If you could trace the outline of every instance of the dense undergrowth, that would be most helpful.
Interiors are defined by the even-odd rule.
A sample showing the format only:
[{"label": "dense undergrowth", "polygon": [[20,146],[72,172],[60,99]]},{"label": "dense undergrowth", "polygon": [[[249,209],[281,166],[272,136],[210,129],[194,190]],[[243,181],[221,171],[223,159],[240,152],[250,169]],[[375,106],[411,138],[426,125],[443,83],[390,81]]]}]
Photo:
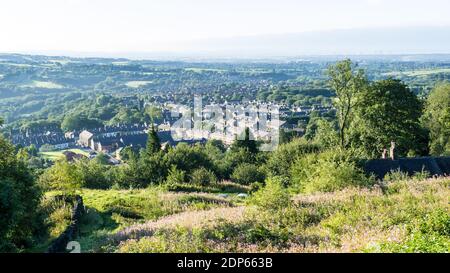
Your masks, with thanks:
[{"label": "dense undergrowth", "polygon": [[[349,187],[334,192],[305,194],[294,194],[283,186],[282,181],[276,179],[268,180],[265,186],[246,199],[238,197],[236,191],[226,194],[190,192],[176,193],[160,187],[138,190],[85,190],[81,191],[88,212],[83,218],[79,240],[83,252],[131,252],[135,253],[172,252],[450,252],[450,209],[448,205],[450,193],[450,180],[445,178],[423,180],[407,178],[365,187]],[[57,211],[54,215],[64,214]]]},{"label": "dense undergrowth", "polygon": [[310,195],[296,195],[286,199],[288,192],[276,182],[270,182],[267,187],[256,193],[249,201],[242,216],[231,213],[228,217],[210,222],[206,218],[203,224],[189,228],[184,227],[182,222],[172,228],[161,228],[156,230],[153,235],[140,238],[132,238],[119,242],[118,252],[279,252],[450,252],[450,210],[448,206],[450,179],[433,179],[420,181],[399,181],[367,189],[350,188],[333,193],[322,193]]}]

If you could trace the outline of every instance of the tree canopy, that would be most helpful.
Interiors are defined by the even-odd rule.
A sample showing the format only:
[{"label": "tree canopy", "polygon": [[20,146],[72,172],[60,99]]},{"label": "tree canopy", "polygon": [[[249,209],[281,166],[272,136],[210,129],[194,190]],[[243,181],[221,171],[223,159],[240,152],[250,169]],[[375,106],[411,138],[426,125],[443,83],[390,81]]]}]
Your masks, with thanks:
[{"label": "tree canopy", "polygon": [[430,131],[430,150],[433,155],[450,155],[450,83],[443,84],[439,84],[430,94],[426,103],[424,116],[422,120],[424,125]]},{"label": "tree canopy", "polygon": [[339,133],[340,145],[343,147],[348,145],[347,131],[351,122],[351,118],[354,108],[358,102],[357,98],[359,93],[363,92],[367,86],[367,81],[364,70],[358,69],[356,64],[353,64],[351,60],[347,59],[330,66],[327,72],[329,79],[329,84],[334,91],[336,97],[333,102],[337,110],[337,115],[339,126]]},{"label": "tree canopy", "polygon": [[362,148],[364,154],[370,158],[381,156],[383,149],[389,147],[392,141],[396,143],[396,150],[398,155],[405,156],[409,153],[415,155],[422,155],[427,153],[426,133],[421,127],[420,122],[420,118],[422,114],[422,103],[418,98],[405,84],[398,80],[390,79],[378,81],[373,83],[361,93],[358,99],[358,103],[355,108],[355,113],[353,123],[351,130],[351,141],[354,146]]}]

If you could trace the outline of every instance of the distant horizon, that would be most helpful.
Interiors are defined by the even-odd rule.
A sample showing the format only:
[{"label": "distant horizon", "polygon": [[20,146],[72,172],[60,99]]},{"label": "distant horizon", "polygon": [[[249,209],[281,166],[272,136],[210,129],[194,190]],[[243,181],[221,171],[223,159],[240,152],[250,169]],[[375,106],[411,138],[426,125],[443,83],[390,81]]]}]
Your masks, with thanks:
[{"label": "distant horizon", "polygon": [[[128,54],[154,54],[156,55],[160,53],[165,54],[171,54],[180,55],[180,57],[174,57],[175,59],[182,58],[188,58],[196,59],[196,56],[190,56],[188,55],[184,56],[182,52],[172,53],[174,52],[114,52],[110,53],[100,52],[87,52],[61,51],[40,51],[32,52],[34,51],[21,52],[0,52],[0,56],[5,55],[33,56],[52,57],[72,58],[77,59],[77,58],[84,59],[96,58],[103,59],[126,59],[132,61],[150,61],[153,59],[143,58],[130,58],[125,56]],[[251,60],[276,59],[290,59],[310,57],[312,58],[341,57],[393,57],[416,56],[450,56],[450,52],[438,52],[436,53],[378,53],[356,54],[304,54],[288,56],[269,56],[245,58],[246,57],[229,57],[225,56],[211,57],[211,59],[247,59]]]},{"label": "distant horizon", "polygon": [[130,51],[60,50],[17,50],[13,51],[1,50],[4,54],[21,54],[55,56],[64,56],[78,58],[125,58],[135,60],[160,59],[166,60],[197,59],[277,59],[319,56],[382,56],[405,55],[450,55],[450,34],[450,26],[423,26],[421,27],[398,27],[342,29],[319,31],[310,31],[276,34],[241,36],[228,38],[195,40],[185,44],[184,50],[164,50]]}]

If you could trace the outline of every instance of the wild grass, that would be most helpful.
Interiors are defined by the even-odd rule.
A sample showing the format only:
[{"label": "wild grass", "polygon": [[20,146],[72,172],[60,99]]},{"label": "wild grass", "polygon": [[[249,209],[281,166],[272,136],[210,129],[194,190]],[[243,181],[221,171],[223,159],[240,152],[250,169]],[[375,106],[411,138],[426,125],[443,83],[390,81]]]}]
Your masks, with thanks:
[{"label": "wild grass", "polygon": [[[287,204],[272,207],[262,206],[257,202],[250,202],[247,207],[214,209],[216,211],[189,212],[184,215],[175,215],[128,228],[119,232],[114,235],[118,243],[117,252],[450,252],[450,210],[449,205],[450,179],[437,179],[401,181],[391,182],[385,185],[377,185],[371,188],[349,188],[332,193],[321,193],[292,196]],[[266,194],[270,200],[271,194],[284,195],[278,187],[273,187],[274,194],[271,189],[259,194],[259,200]],[[221,210],[220,216],[212,216],[218,215],[217,210]]]},{"label": "wild grass", "polygon": [[[94,252],[106,252],[110,251],[111,237],[117,232],[131,226],[138,226],[149,221],[155,221],[176,215],[180,215],[204,211],[210,211],[216,208],[230,208],[242,201],[236,196],[223,197],[217,194],[191,192],[193,193],[181,193],[169,192],[162,187],[150,187],[146,189],[130,190],[92,190],[84,189],[78,192],[83,198],[87,213],[83,216],[81,226],[79,241],[83,251]],[[59,194],[57,192],[49,193],[49,195]]]}]

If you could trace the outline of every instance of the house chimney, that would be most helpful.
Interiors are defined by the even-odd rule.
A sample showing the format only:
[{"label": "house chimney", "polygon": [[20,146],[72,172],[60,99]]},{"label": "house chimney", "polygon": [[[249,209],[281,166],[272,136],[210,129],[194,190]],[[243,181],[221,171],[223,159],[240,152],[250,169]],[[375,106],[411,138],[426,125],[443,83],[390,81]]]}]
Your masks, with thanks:
[{"label": "house chimney", "polygon": [[387,150],[388,149],[384,148],[382,154],[382,159],[386,159],[387,157]]},{"label": "house chimney", "polygon": [[391,142],[390,153],[390,158],[393,160],[395,160],[395,142]]}]

